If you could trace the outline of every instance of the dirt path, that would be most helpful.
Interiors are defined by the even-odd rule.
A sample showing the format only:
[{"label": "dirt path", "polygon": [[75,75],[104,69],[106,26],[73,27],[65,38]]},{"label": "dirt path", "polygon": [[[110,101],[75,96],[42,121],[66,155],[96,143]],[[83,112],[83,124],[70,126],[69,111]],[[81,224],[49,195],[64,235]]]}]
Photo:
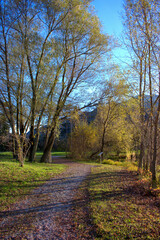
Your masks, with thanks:
[{"label": "dirt path", "polygon": [[88,213],[86,206],[87,198],[85,191],[85,179],[89,174],[91,169],[90,165],[75,163],[65,159],[58,159],[53,162],[64,163],[70,167],[66,171],[55,178],[47,181],[47,183],[31,192],[26,199],[16,204],[10,211],[0,212],[0,239],[21,239],[36,240],[40,239],[47,240],[51,239],[56,240],[94,239],[92,235],[92,228],[89,222]]}]

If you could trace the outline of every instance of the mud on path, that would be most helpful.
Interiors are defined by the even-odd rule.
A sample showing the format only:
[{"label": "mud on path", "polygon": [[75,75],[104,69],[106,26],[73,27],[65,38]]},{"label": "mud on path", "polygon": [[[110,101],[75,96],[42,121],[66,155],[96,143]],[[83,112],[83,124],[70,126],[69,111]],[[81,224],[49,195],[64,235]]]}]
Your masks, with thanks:
[{"label": "mud on path", "polygon": [[55,158],[53,163],[61,163],[69,165],[65,172],[48,181],[43,185],[29,193],[26,199],[19,202],[13,206],[11,210],[2,212],[0,212],[0,239],[14,239],[16,240],[21,239],[36,240],[40,239],[47,240],[59,240],[94,239],[92,235],[92,227],[89,221],[88,211],[86,203],[87,203],[87,196],[85,192],[86,186],[85,179],[90,173],[92,166],[83,164],[75,163],[67,159]]}]

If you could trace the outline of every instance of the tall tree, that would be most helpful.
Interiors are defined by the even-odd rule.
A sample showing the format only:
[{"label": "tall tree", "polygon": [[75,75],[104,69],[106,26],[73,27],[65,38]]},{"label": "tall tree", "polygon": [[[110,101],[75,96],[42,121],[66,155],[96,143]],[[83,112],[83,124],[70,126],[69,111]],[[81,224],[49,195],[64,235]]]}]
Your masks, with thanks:
[{"label": "tall tree", "polygon": [[102,34],[100,28],[98,19],[89,12],[89,6],[82,4],[76,8],[74,8],[72,13],[66,17],[66,21],[63,25],[63,30],[61,34],[62,39],[61,52],[62,54],[60,62],[64,61],[59,78],[59,88],[57,104],[56,108],[53,114],[53,117],[51,125],[52,126],[50,135],[43,155],[41,160],[46,162],[48,158],[49,160],[49,155],[53,146],[54,140],[55,131],[58,119],[64,107],[67,100],[71,95],[75,89],[83,83],[87,82],[91,74],[90,69],[92,69],[92,66],[98,63],[100,59],[105,53],[109,51],[108,44],[108,38]]},{"label": "tall tree", "polygon": [[29,160],[34,161],[39,138],[40,127],[51,102],[55,102],[55,107],[52,112],[50,118],[51,126],[50,131],[50,135],[46,144],[42,161],[46,161],[52,148],[54,141],[54,136],[59,117],[65,105],[68,98],[71,97],[73,91],[82,83],[86,83],[91,75],[91,67],[98,62],[102,55],[111,50],[108,48],[109,38],[101,33],[100,24],[96,16],[93,14],[89,0],[84,1],[80,0],[68,0],[64,1],[60,0],[39,1],[33,0],[22,0],[18,1],[5,0],[0,2],[0,36],[1,42],[0,46],[1,78],[1,104],[11,127],[16,143],[18,158],[23,166],[24,138],[27,131],[30,128],[30,149]]},{"label": "tall tree", "polygon": [[118,121],[119,118],[122,117],[121,104],[122,106],[127,99],[127,98],[129,86],[128,85],[125,81],[124,78],[124,73],[120,71],[120,69],[116,66],[114,66],[114,67],[108,76],[110,78],[109,79],[106,84],[106,89],[105,87],[103,99],[99,105],[98,107],[97,116],[95,122],[99,130],[99,145],[96,152],[91,155],[92,156],[100,151],[100,152],[104,152],[105,145],[106,141],[108,135],[110,135],[111,127],[112,129],[114,124],[115,126],[115,121]]},{"label": "tall tree", "polygon": [[[158,108],[155,112],[155,107],[159,98],[159,92],[158,97],[155,102],[156,87],[160,88],[159,87],[159,81],[154,80],[158,77],[159,62],[158,59],[159,39],[158,37],[160,28],[159,26],[160,18],[158,13],[159,11],[159,4],[157,0],[126,0],[124,5],[125,13],[124,24],[127,35],[127,40],[129,40],[130,50],[133,50],[135,58],[134,59],[138,58],[138,63],[139,71],[137,71],[139,75],[139,90],[140,106],[141,124],[142,128],[141,133],[141,137],[140,150],[141,150],[139,162],[139,169],[146,168],[145,153],[148,149],[145,149],[145,143],[146,135],[149,128],[150,138],[149,145],[149,150],[148,154],[150,154],[150,168],[152,172],[152,178],[153,186],[156,181],[156,175],[157,137],[157,130],[159,114]],[[149,95],[149,99],[148,108],[146,112],[146,95]],[[146,120],[146,116],[148,116],[147,122]]]}]

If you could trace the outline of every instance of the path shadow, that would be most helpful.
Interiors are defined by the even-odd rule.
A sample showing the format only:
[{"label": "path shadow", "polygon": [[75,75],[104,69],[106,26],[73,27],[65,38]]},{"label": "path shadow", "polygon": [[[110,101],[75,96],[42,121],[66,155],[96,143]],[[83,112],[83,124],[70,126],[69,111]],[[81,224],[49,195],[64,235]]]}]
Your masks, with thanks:
[{"label": "path shadow", "polygon": [[[54,193],[58,192],[62,192],[64,193],[70,191],[74,191],[75,189],[75,185],[81,189],[82,190],[87,187],[83,185],[84,184],[80,185],[84,180],[88,185],[92,181],[92,185],[96,186],[95,185],[103,180],[103,183],[108,182],[112,184],[113,180],[113,178],[115,182],[117,176],[117,180],[118,182],[120,177],[121,178],[127,177],[129,181],[133,181],[133,175],[132,177],[129,173],[123,172],[115,172],[111,173],[93,174],[89,175],[85,180],[84,176],[69,177],[63,178],[54,179],[42,186],[43,190],[44,191],[34,191],[31,193],[27,194],[25,194],[30,196],[32,195],[36,195],[40,199],[42,195],[49,194],[47,195],[52,194],[52,198],[54,195]],[[35,213],[53,211],[63,211],[64,209],[73,208],[77,206],[78,207],[82,206],[84,204],[84,200],[80,199],[75,200],[60,202],[53,204],[46,204],[33,207],[24,208],[19,210],[7,211],[0,212],[0,218],[4,218],[8,216],[14,216],[23,215],[31,213]],[[95,194],[90,198],[93,200],[97,200],[104,199],[106,200],[116,196],[123,196],[128,194],[128,190],[120,189],[122,190],[106,191],[102,191]],[[85,200],[89,202],[89,199]]]}]

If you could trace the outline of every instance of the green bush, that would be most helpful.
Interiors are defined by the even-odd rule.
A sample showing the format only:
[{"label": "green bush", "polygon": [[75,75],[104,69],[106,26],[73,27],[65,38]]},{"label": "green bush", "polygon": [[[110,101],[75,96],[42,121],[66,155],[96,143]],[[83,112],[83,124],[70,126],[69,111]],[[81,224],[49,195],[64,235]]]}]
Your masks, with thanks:
[{"label": "green bush", "polygon": [[122,166],[122,163],[117,161],[114,161],[110,159],[104,159],[102,163],[104,164],[113,165]]}]

